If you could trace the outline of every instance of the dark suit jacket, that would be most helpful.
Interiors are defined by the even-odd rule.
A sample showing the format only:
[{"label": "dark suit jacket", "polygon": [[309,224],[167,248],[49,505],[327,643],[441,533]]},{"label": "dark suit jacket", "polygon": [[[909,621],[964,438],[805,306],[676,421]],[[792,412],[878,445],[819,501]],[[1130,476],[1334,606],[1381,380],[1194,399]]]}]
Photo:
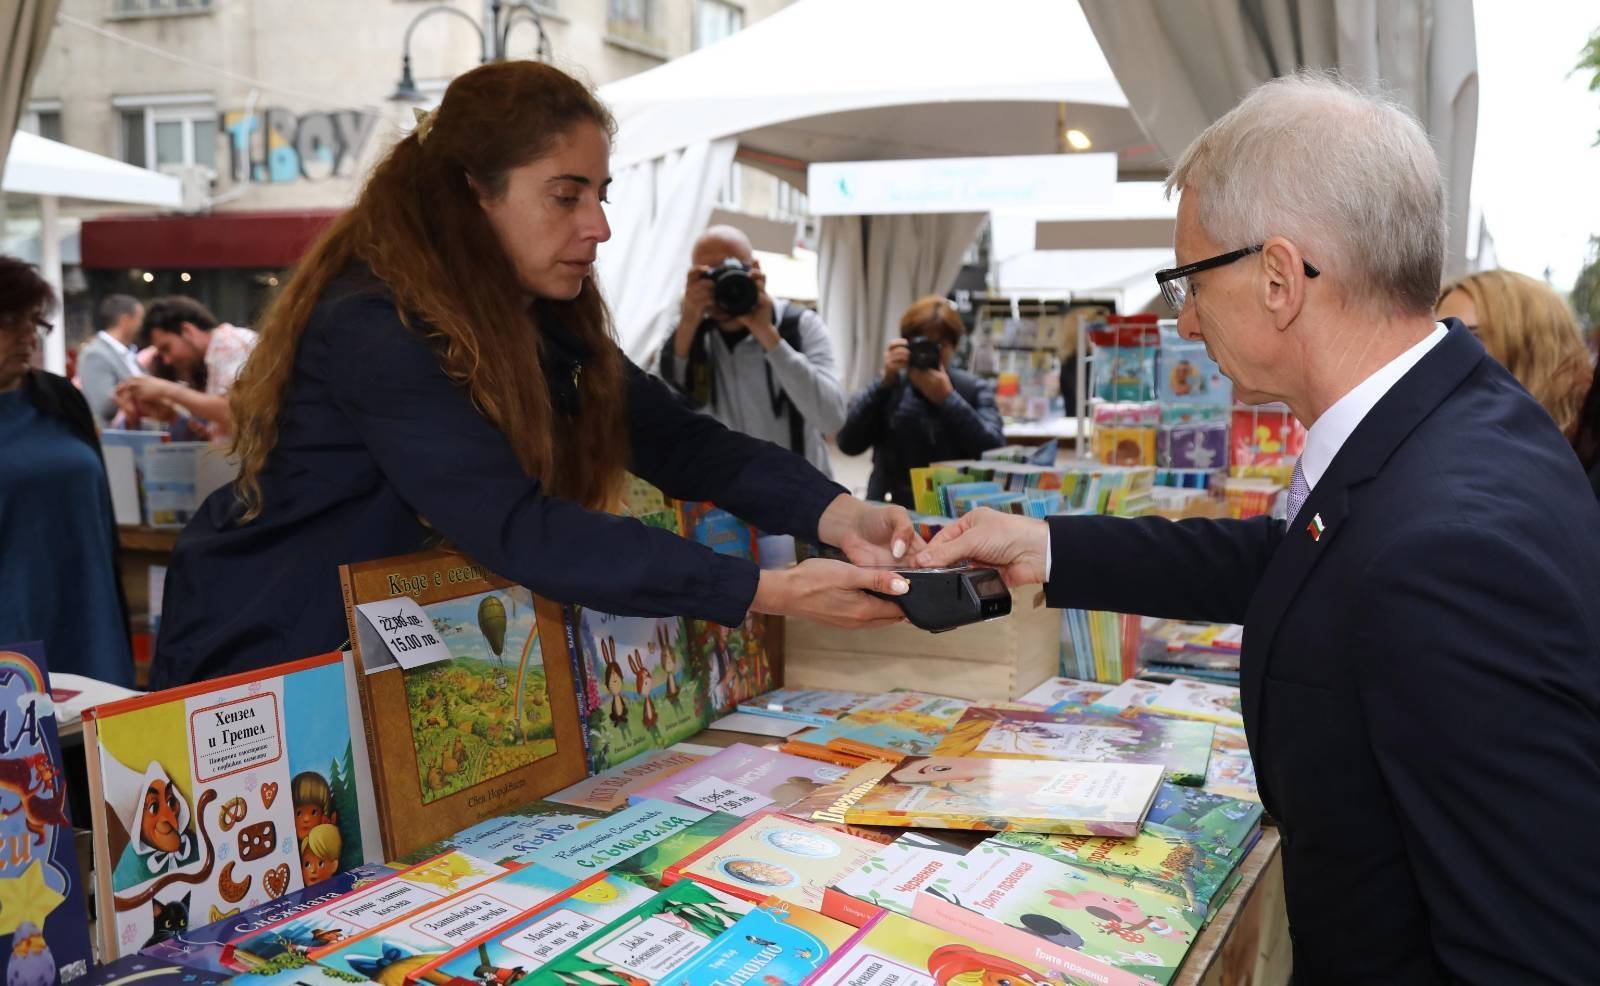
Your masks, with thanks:
[{"label": "dark suit jacket", "polygon": [[[632,519],[595,512],[550,495],[524,473],[504,435],[477,411],[465,390],[448,379],[424,334],[406,327],[379,283],[367,276],[337,281],[314,311],[300,343],[274,446],[261,475],[264,513],[246,525],[237,523],[239,509],[231,485],[211,495],[181,534],[169,568],[151,685],[162,688],[334,650],[348,637],[337,566],[422,550],[443,537],[490,570],[557,602],[581,604],[619,615],[686,615],[733,625],[743,619],[757,587],[757,566]],[[738,434],[685,406],[664,384],[629,364],[626,379],[632,471],[676,499],[711,500],[770,531],[815,537],[819,516],[843,488],[825,479],[804,460],[776,446]]]},{"label": "dark suit jacket", "polygon": [[872,448],[873,468],[869,481],[868,498],[892,501],[913,510],[909,470],[938,461],[975,458],[984,451],[1004,445],[1003,422],[995,401],[994,387],[990,382],[957,368],[947,368],[954,391],[937,406],[922,396],[903,375],[890,387],[878,380],[855,397],[835,441],[845,454],[858,455]]},{"label": "dark suit jacket", "polygon": [[[1293,522],[1053,518],[1051,604],[1245,624],[1242,677],[1245,721],[1264,805],[1280,824],[1297,983],[1595,983],[1600,977],[1600,651],[1600,507],[1570,448],[1544,411],[1459,323],[1383,398],[1353,432]],[[1316,516],[1324,526],[1319,539],[1307,529]]]}]

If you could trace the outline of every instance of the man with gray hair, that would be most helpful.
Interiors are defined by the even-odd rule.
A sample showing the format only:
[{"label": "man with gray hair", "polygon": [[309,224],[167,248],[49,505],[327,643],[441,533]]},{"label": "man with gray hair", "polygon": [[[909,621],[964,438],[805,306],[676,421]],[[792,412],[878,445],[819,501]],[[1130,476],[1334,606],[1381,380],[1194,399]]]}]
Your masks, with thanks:
[{"label": "man with gray hair", "polygon": [[1043,582],[1051,605],[1245,624],[1241,664],[1244,717],[1263,804],[1279,824],[1297,983],[1582,983],[1600,978],[1600,840],[1591,837],[1600,802],[1600,511],[1579,464],[1550,418],[1458,321],[1432,321],[1445,246],[1442,180],[1425,132],[1404,110],[1321,76],[1278,79],[1255,90],[1187,149],[1168,182],[1181,193],[1175,243],[1179,266],[1156,275],[1186,337],[1203,341],[1245,402],[1285,401],[1310,432],[1290,490],[1289,522],[1053,517],[1046,522],[979,510],[942,532],[916,562],[939,566],[965,557],[999,566],[1010,583]]},{"label": "man with gray hair", "polygon": [[77,381],[101,428],[111,424],[118,413],[119,407],[115,397],[116,387],[123,379],[143,373],[136,359],[137,348],[134,343],[141,327],[144,311],[142,303],[126,294],[110,294],[102,300],[97,313],[101,330],[79,348],[77,364]]}]

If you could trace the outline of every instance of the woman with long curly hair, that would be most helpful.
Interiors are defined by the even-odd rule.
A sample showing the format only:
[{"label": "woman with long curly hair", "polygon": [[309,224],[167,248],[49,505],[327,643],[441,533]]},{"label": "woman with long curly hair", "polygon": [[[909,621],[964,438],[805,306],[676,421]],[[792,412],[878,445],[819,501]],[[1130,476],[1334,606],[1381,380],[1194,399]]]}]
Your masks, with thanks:
[{"label": "woman with long curly hair", "polygon": [[181,535],[170,566],[151,686],[166,687],[337,648],[346,637],[338,565],[416,551],[444,540],[489,569],[549,598],[625,615],[686,615],[734,626],[752,611],[806,616],[849,627],[898,622],[900,609],[861,590],[901,593],[906,583],[892,572],[819,559],[771,572],[613,513],[628,469],[677,499],[714,501],[766,530],[813,538],[840,548],[857,564],[887,564],[913,546],[914,532],[903,508],[867,506],[790,453],[734,433],[691,411],[621,354],[592,272],[597,246],[610,236],[604,210],[613,119],[587,88],[555,68],[529,61],[484,65],[454,80],[440,105],[378,163],[357,202],[317,240],[257,326],[260,341],[230,395],[240,476],[209,499]]}]

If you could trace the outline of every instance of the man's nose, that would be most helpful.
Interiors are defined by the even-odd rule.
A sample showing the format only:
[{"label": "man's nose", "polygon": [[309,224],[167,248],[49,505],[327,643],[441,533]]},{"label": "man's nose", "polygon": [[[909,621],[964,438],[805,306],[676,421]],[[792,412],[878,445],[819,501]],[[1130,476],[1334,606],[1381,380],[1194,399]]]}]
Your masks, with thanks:
[{"label": "man's nose", "polygon": [[1177,326],[1178,333],[1184,338],[1191,341],[1197,341],[1201,339],[1197,317],[1194,312],[1193,306],[1186,301],[1178,313]]}]

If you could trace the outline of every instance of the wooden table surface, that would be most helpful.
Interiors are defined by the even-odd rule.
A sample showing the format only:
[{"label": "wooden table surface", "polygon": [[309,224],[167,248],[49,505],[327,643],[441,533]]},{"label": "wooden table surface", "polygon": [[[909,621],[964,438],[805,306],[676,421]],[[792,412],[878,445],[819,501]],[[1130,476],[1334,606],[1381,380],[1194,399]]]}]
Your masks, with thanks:
[{"label": "wooden table surface", "polygon": [[[1172,982],[1173,986],[1243,986],[1247,984],[1281,986],[1289,981],[1290,959],[1287,921],[1283,898],[1280,840],[1275,828],[1268,826],[1242,862],[1241,881],[1215,918],[1202,930]],[[720,748],[739,742],[765,747],[775,741],[770,737],[707,729],[686,741]]]}]

